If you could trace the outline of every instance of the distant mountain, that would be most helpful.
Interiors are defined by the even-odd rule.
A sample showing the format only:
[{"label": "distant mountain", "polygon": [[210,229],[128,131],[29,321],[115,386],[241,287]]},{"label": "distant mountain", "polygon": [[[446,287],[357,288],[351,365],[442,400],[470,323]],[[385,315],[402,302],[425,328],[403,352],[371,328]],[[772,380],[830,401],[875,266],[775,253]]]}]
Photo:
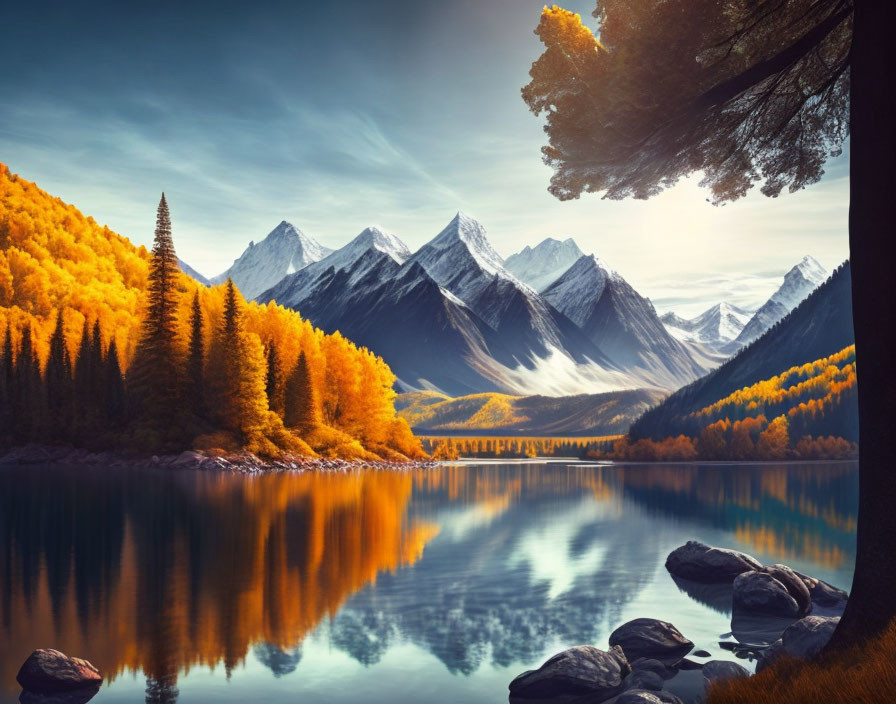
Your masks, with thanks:
[{"label": "distant mountain", "polygon": [[204,286],[210,286],[211,284],[210,280],[200,274],[185,262],[178,257],[178,263],[180,270]]},{"label": "distant mountain", "polygon": [[827,272],[815,259],[807,255],[785,275],[783,285],[755,313],[735,339],[737,345],[745,345],[756,339],[798,305],[827,277]]},{"label": "distant mountain", "polygon": [[324,247],[290,223],[283,221],[258,244],[252,242],[228,270],[212,279],[212,283],[219,284],[230,278],[247,299],[253,299],[288,275],[302,269],[308,265],[325,257],[333,251]]},{"label": "distant mountain", "polygon": [[599,394],[583,394],[559,397],[533,396],[522,397],[495,393],[485,393],[453,398],[434,392],[402,393],[396,400],[396,409],[418,433],[444,432],[500,434],[569,435],[611,435],[625,433],[633,420],[664,397],[665,393],[652,389],[637,389]]},{"label": "distant mountain", "polygon": [[505,262],[505,268],[520,280],[537,291],[542,291],[557,279],[584,254],[571,237],[563,241],[548,237],[534,248],[527,246],[521,251],[508,257]]},{"label": "distant mountain", "polygon": [[589,389],[604,391],[641,385],[622,373],[576,326],[508,272],[488,241],[483,226],[459,212],[439,235],[413,255],[395,238],[383,241],[371,227],[346,247],[286,278],[257,298],[262,302],[273,300],[300,311],[304,316],[325,330],[339,330],[384,357],[398,376],[403,389],[437,389],[455,396],[484,391],[559,395]]},{"label": "distant mountain", "polygon": [[855,343],[852,315],[850,265],[846,262],[794,309],[757,339],[715,370],[671,395],[663,403],[647,412],[633,424],[630,433],[633,438],[650,437],[658,439],[684,431],[683,419],[688,415],[714,403],[737,390],[775,376],[788,369],[832,355]]},{"label": "distant mountain", "polygon": [[723,302],[713,306],[694,318],[685,319],[671,312],[665,314],[660,318],[671,335],[684,342],[696,342],[715,350],[737,338],[753,314],[750,312],[728,303]]},{"label": "distant mountain", "polygon": [[652,304],[633,289],[624,278],[593,255],[579,257],[573,266],[543,292],[543,298],[572,321],[615,365],[632,374],[665,388],[676,388],[698,377],[714,366],[713,360],[671,336],[659,318]]}]

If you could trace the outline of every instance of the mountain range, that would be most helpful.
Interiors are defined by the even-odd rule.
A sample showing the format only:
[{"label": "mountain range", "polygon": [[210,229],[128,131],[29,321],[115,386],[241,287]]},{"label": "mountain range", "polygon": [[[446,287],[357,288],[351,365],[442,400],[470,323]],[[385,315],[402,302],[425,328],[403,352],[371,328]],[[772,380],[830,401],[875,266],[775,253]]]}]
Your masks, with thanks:
[{"label": "mountain range", "polygon": [[698,343],[710,351],[729,356],[759,337],[803,301],[828,275],[825,269],[813,258],[807,255],[787,272],[781,285],[764,304],[754,311],[748,311],[725,302],[719,303],[692,319],[685,319],[672,312],[664,314],[661,319],[669,332],[679,340]]},{"label": "mountain range", "polygon": [[[319,328],[340,333],[382,356],[398,377],[397,388],[404,392],[426,390],[457,396],[487,392],[552,396],[605,393],[640,387],[672,391],[711,371],[742,344],[735,341],[751,321],[747,312],[722,303],[691,322],[668,315],[661,319],[650,301],[600,259],[583,253],[572,239],[550,239],[504,259],[494,250],[481,223],[460,212],[431,240],[414,253],[395,235],[372,225],[344,246],[331,251],[284,220],[261,242],[251,244],[226,272],[210,280],[213,284],[230,276],[247,297],[263,303],[273,301],[297,310]],[[800,293],[814,274],[809,257],[767,305],[771,309],[755,325],[763,325]]]},{"label": "mountain range", "polygon": [[[295,309],[324,330],[337,330],[382,355],[399,378],[401,390],[433,390],[455,395],[495,391],[523,395],[540,394],[554,396],[586,392],[595,393],[643,387],[674,389],[700,376],[720,361],[668,335],[651,304],[614,273],[596,295],[587,295],[599,274],[593,257],[582,255],[574,242],[549,241],[527,251],[525,259],[515,259],[528,280],[517,278],[490,244],[484,226],[460,212],[432,240],[412,254],[397,237],[370,227],[341,249],[285,277],[258,297],[259,302],[274,301]],[[540,294],[536,289],[547,273],[557,270],[578,253],[574,263]]]}]

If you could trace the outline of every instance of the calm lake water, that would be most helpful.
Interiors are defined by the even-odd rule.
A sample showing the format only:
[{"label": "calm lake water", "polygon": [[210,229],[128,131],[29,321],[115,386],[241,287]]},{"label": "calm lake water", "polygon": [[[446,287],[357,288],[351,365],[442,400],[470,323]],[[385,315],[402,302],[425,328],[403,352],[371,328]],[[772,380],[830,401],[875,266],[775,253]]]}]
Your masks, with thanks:
[{"label": "calm lake water", "polygon": [[108,680],[92,702],[332,702],[469,704],[507,702],[507,682],[565,646],[589,643],[605,648],[608,634],[624,621],[641,616],[668,619],[700,647],[726,658],[716,642],[732,628],[726,600],[711,592],[689,594],[676,585],[662,566],[669,551],[691,538],[748,551],[764,562],[783,562],[848,590],[851,583],[857,498],[856,464],[602,466],[575,462],[464,464],[422,471],[246,477],[187,471],[121,471],[58,467],[0,468],[0,702],[18,701],[15,673],[31,649],[50,646],[93,661]]}]

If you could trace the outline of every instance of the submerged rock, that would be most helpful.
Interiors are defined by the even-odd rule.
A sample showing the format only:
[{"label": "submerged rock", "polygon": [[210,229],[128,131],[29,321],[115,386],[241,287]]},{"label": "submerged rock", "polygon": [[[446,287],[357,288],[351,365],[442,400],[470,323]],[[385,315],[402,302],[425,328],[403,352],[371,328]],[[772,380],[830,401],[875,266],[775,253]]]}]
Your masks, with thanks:
[{"label": "submerged rock", "polygon": [[748,572],[738,576],[734,581],[733,588],[733,607],[735,612],[739,610],[757,614],[797,618],[803,615],[800,606],[787,589],[785,585],[770,574],[763,572]]},{"label": "submerged rock", "polygon": [[45,693],[63,692],[95,687],[102,683],[102,677],[97,668],[86,660],[70,657],[56,650],[50,649],[38,649],[31,654],[19,670],[16,679],[24,689],[32,692]]},{"label": "submerged rock", "polygon": [[630,661],[640,658],[651,658],[666,664],[673,664],[679,661],[694,648],[694,644],[683,636],[675,626],[667,622],[649,618],[639,618],[628,622],[617,628],[609,637],[609,643],[611,647],[619,646]]},{"label": "submerged rock", "polygon": [[762,569],[762,564],[752,556],[733,550],[709,546],[698,541],[688,541],[686,544],[672,551],[667,558],[665,565],[668,571],[674,576],[701,583],[731,582],[741,573]]},{"label": "submerged rock", "polygon": [[611,648],[609,652],[590,646],[577,646],[563,651],[546,661],[539,669],[523,673],[514,679],[509,686],[511,701],[549,700],[561,697],[588,695],[589,701],[600,702],[616,695],[622,689],[622,681],[631,670],[625,655],[620,648]]},{"label": "submerged rock", "polygon": [[794,573],[801,579],[808,589],[812,603],[826,609],[842,612],[845,608],[848,596],[846,592],[818,579],[794,570]]}]

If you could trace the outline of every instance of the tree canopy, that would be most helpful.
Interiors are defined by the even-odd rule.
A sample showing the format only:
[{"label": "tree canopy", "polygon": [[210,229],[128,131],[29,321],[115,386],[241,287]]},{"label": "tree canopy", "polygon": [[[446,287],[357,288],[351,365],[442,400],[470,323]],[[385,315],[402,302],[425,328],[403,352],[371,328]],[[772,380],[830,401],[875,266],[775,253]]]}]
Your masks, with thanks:
[{"label": "tree canopy", "polygon": [[545,8],[536,32],[547,48],[530,70],[531,82],[522,89],[523,97],[533,114],[546,115],[544,161],[555,169],[549,190],[562,201],[578,197],[584,192],[605,192],[604,198],[647,198],[687,175],[698,171],[716,203],[741,197],[759,180],[764,194],[777,197],[785,187],[793,191],[820,180],[827,156],[838,153],[848,134],[849,61],[852,32],[852,3],[847,0],[648,0],[599,0],[594,15],[599,23],[599,38],[573,13],[554,6]]}]

